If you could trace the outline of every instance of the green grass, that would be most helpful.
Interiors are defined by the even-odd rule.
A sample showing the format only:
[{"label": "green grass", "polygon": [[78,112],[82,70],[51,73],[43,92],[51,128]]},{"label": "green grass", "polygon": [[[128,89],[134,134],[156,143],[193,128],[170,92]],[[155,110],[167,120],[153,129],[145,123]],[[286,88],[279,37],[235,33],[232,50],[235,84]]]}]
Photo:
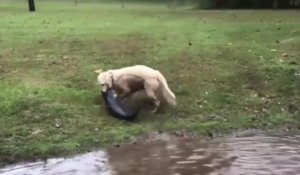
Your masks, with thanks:
[{"label": "green grass", "polygon": [[[169,9],[164,5],[137,5],[131,4],[122,9],[119,4],[80,3],[75,8],[71,2],[56,2],[36,1],[37,13],[28,13],[26,1],[0,1],[0,123],[0,164],[4,164],[27,159],[67,155],[99,148],[126,141],[132,138],[155,130],[170,131],[184,129],[202,134],[211,133],[225,133],[240,129],[254,128],[269,129],[278,129],[286,126],[299,128],[300,78],[300,24],[298,11],[228,11],[200,11],[184,9]],[[160,70],[166,77],[178,100],[178,107],[174,110],[169,110],[155,115],[147,114],[140,115],[136,121],[132,123],[118,120],[106,114],[93,70],[101,68],[106,69],[128,66],[135,64],[144,64]],[[285,52],[289,57],[282,57]],[[270,50],[276,48],[276,53]]]}]

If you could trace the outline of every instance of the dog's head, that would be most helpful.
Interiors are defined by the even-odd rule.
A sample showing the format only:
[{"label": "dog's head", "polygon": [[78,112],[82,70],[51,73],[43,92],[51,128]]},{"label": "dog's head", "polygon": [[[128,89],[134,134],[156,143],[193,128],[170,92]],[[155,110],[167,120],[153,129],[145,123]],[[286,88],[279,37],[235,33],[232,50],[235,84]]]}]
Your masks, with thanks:
[{"label": "dog's head", "polygon": [[95,70],[94,72],[98,73],[98,75],[97,79],[99,84],[101,85],[103,93],[104,92],[108,91],[107,90],[112,88],[113,82],[111,75],[108,71],[102,72],[102,70]]}]

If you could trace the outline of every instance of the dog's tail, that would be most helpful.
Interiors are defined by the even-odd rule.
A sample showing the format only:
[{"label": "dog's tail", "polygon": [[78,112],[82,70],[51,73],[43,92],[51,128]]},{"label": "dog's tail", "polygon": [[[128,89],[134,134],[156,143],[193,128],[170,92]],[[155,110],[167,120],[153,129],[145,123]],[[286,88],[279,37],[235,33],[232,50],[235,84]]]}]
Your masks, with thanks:
[{"label": "dog's tail", "polygon": [[174,94],[170,89],[168,86],[166,79],[165,79],[159,71],[157,71],[157,77],[159,82],[162,87],[161,92],[162,90],[162,94],[167,101],[167,102],[173,106],[177,105],[176,98]]}]

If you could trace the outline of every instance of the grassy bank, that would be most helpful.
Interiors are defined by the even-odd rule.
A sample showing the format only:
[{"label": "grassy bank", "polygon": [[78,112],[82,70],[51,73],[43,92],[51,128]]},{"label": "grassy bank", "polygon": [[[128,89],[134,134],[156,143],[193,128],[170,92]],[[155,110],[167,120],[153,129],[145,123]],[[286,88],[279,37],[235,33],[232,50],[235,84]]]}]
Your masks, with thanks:
[{"label": "grassy bank", "polygon": [[[298,11],[196,11],[184,9],[169,10],[164,6],[149,6],[129,5],[122,9],[119,4],[113,4],[81,3],[76,7],[71,3],[37,1],[37,13],[28,13],[26,1],[0,1],[0,8],[0,164],[8,163],[23,159],[71,154],[105,146],[124,141],[139,135],[155,130],[169,131],[183,129],[194,131],[201,134],[229,132],[238,129],[255,128],[272,129],[287,127],[295,128],[300,127],[299,107],[300,99],[300,24]],[[93,70],[115,68],[134,64],[144,64],[160,70],[166,77],[178,100],[178,106],[175,111],[168,111],[154,115],[148,114],[142,115],[133,123],[118,120],[106,114]]]}]

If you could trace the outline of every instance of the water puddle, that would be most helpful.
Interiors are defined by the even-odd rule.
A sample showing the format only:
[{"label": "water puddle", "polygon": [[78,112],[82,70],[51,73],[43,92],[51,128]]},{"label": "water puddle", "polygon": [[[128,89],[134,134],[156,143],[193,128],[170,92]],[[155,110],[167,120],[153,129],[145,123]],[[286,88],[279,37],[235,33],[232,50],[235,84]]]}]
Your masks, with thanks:
[{"label": "water puddle", "polygon": [[112,174],[110,166],[108,163],[108,159],[106,153],[103,151],[96,151],[98,152],[93,152],[86,154],[78,155],[73,157],[67,158],[63,158],[49,159],[46,161],[41,161],[30,163],[20,164],[8,166],[0,170],[0,175],[100,175],[98,174],[105,175],[110,175]]},{"label": "water puddle", "polygon": [[161,134],[141,140],[115,148],[110,148],[104,151],[93,152],[68,158],[50,159],[45,162],[38,162],[8,166],[0,170],[0,175],[70,175],[82,175],[86,174],[93,175],[128,175],[207,175],[242,175],[246,174],[267,175],[281,175],[283,174],[296,175],[300,174],[300,135],[284,134],[276,134],[257,133],[248,135],[236,137],[228,137],[209,140],[192,137],[179,137],[166,134]]}]

